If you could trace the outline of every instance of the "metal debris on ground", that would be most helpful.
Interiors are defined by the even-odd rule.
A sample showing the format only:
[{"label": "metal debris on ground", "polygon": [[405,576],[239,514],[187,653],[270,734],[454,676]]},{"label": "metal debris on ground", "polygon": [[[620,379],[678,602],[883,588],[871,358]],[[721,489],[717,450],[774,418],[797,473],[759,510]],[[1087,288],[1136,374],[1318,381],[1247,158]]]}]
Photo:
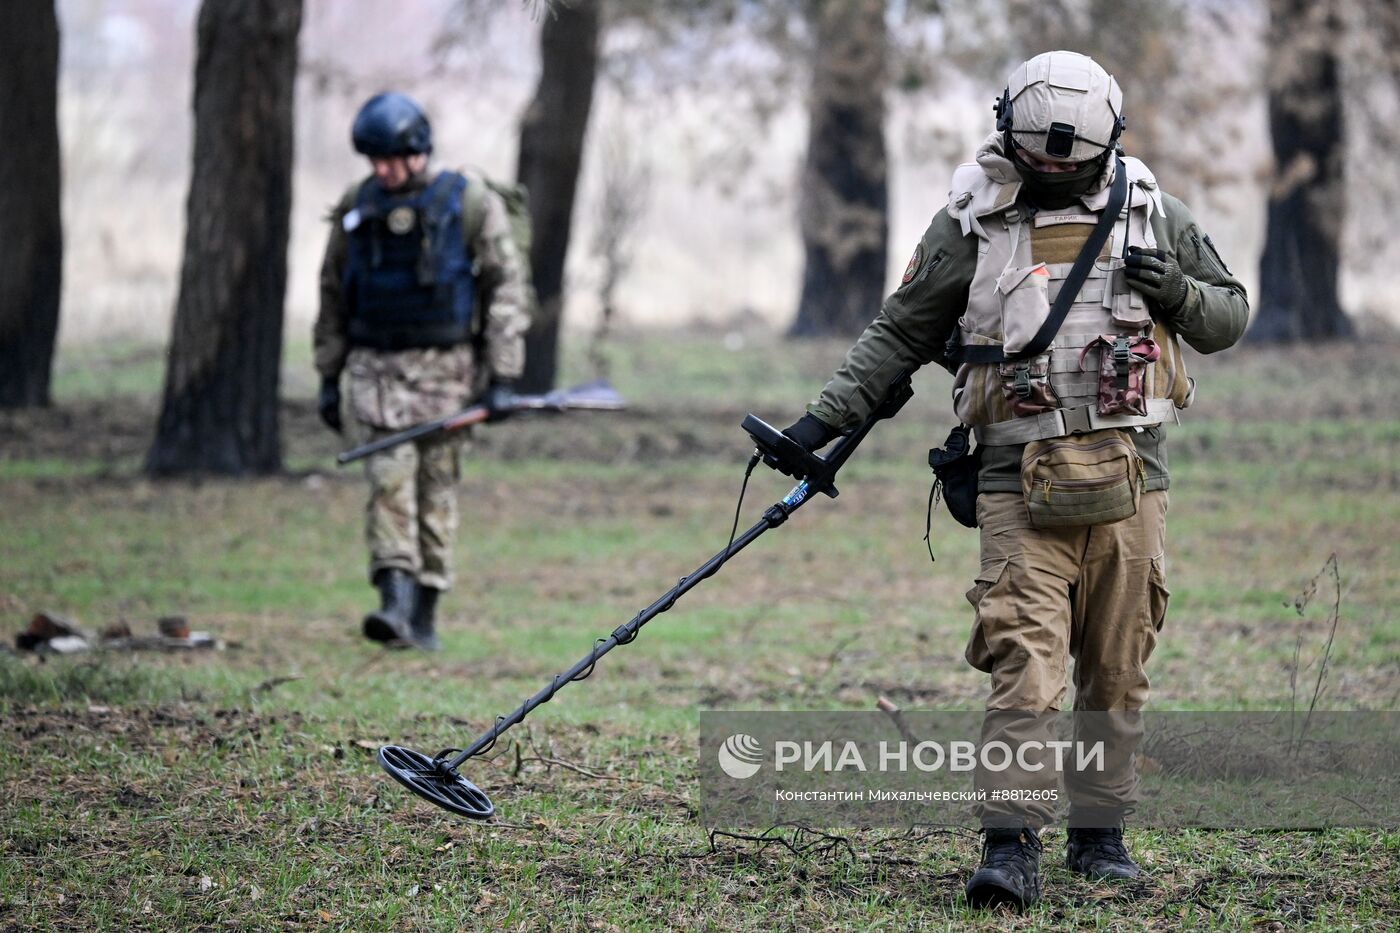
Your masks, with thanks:
[{"label": "metal debris on ground", "polygon": [[15,645],[19,650],[55,654],[75,654],[93,650],[123,650],[128,651],[151,650],[177,651],[184,650],[225,650],[228,646],[224,641],[205,631],[192,631],[184,616],[169,616],[158,619],[158,635],[135,635],[126,621],[122,620],[104,627],[95,639],[69,618],[42,611],[34,615],[27,628],[15,635]]},{"label": "metal debris on ground", "polygon": [[62,616],[40,611],[33,616],[27,628],[15,636],[15,646],[21,650],[42,650],[42,647],[58,642],[51,650],[62,653],[85,650],[91,638],[73,621]]}]

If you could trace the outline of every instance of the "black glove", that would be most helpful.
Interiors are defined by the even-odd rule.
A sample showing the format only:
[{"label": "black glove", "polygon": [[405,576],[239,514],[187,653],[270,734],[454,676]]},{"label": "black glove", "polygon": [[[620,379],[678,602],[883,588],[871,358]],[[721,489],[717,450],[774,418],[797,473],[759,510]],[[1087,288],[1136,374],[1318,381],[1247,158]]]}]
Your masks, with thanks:
[{"label": "black glove", "polygon": [[1189,292],[1186,277],[1178,263],[1161,249],[1145,250],[1138,247],[1130,247],[1125,263],[1125,275],[1128,285],[1154,301],[1164,314],[1171,316],[1176,314],[1185,303]]},{"label": "black glove", "polygon": [[809,452],[814,452],[822,448],[840,433],[808,412],[782,432]]},{"label": "black glove", "polygon": [[341,396],[337,377],[325,376],[323,379],[318,398],[318,410],[321,420],[332,430],[338,433],[342,433],[343,427],[341,412]]},{"label": "black glove", "polygon": [[488,421],[495,422],[508,418],[513,412],[513,406],[516,400],[516,394],[513,389],[515,382],[504,380],[492,380],[481,400],[488,410]]}]

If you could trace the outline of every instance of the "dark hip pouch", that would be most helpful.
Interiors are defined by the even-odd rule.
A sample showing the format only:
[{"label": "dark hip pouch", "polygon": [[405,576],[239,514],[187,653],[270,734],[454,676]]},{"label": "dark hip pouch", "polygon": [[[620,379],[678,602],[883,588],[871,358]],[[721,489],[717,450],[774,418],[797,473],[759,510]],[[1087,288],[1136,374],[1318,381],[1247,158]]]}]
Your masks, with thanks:
[{"label": "dark hip pouch", "polygon": [[976,526],[977,481],[981,456],[980,448],[974,451],[970,426],[960,424],[951,431],[943,447],[929,450],[928,462],[935,475],[935,486],[941,489],[941,494],[950,515],[961,525],[972,528]]}]

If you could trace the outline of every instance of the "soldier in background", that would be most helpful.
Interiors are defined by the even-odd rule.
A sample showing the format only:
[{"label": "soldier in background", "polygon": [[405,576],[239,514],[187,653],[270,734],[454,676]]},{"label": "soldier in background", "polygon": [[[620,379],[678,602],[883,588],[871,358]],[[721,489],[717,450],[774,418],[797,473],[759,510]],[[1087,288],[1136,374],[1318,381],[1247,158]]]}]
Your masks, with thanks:
[{"label": "soldier in background", "polygon": [[[352,186],[330,214],[331,230],[320,277],[321,304],[314,330],[315,365],[321,376],[319,415],[332,430],[342,432],[340,374],[347,369],[351,413],[366,441],[453,413],[478,396],[497,419],[505,417],[512,384],[523,371],[525,332],[529,324],[527,278],[511,234],[506,205],[481,178],[427,168],[432,147],[431,127],[419,104],[401,93],[384,93],[367,100],[355,118],[352,133],[354,148],[369,159],[373,174]],[[379,592],[380,606],[363,619],[363,635],[381,643],[438,649],[434,618],[439,595],[453,583],[452,553],[458,522],[459,442],[451,435],[434,441],[404,444],[370,456],[365,467],[371,487],[366,519],[370,580]]]}]

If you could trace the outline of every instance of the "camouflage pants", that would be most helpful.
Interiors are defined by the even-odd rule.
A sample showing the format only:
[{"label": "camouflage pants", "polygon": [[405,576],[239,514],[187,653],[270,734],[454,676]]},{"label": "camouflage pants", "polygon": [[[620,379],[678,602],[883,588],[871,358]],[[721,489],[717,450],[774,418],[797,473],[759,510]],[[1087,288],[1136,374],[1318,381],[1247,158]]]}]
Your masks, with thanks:
[{"label": "camouflage pants", "polygon": [[[1165,619],[1168,595],[1165,583],[1165,518],[1169,495],[1161,491],[1143,493],[1136,516],[1115,523],[1089,527],[1033,529],[1020,493],[986,493],[979,497],[977,511],[981,537],[981,571],[967,597],[977,613],[965,657],[973,667],[992,675],[982,741],[1004,741],[1013,747],[1031,738],[1039,739],[1052,718],[1005,715],[1009,712],[1041,713],[1060,709],[1066,694],[1068,664],[1073,658],[1074,710],[1114,711],[1109,717],[1086,717],[1097,737],[1108,740],[1104,772],[1066,780],[1072,811],[1104,814],[1114,822],[1137,802],[1137,778],[1132,759],[1142,732],[1137,712],[1147,701],[1149,683],[1145,669]],[[1041,825],[1053,819],[1054,803],[1044,801],[1026,806],[983,806],[983,823],[1024,822]],[[1013,786],[1035,791],[1055,788],[1054,771],[1020,772],[1012,769],[999,776],[978,772],[979,790]],[[1080,816],[1077,825],[1098,825]]]},{"label": "camouflage pants", "polygon": [[[452,554],[458,523],[457,485],[460,474],[459,455],[461,444],[457,438],[424,443],[408,443],[371,455],[366,462],[366,474],[371,486],[366,513],[366,532],[370,553],[369,571],[371,582],[378,571],[392,567],[413,573],[421,585],[440,590],[449,589],[453,581]],[[370,430],[370,440],[388,435],[390,431]]]}]

